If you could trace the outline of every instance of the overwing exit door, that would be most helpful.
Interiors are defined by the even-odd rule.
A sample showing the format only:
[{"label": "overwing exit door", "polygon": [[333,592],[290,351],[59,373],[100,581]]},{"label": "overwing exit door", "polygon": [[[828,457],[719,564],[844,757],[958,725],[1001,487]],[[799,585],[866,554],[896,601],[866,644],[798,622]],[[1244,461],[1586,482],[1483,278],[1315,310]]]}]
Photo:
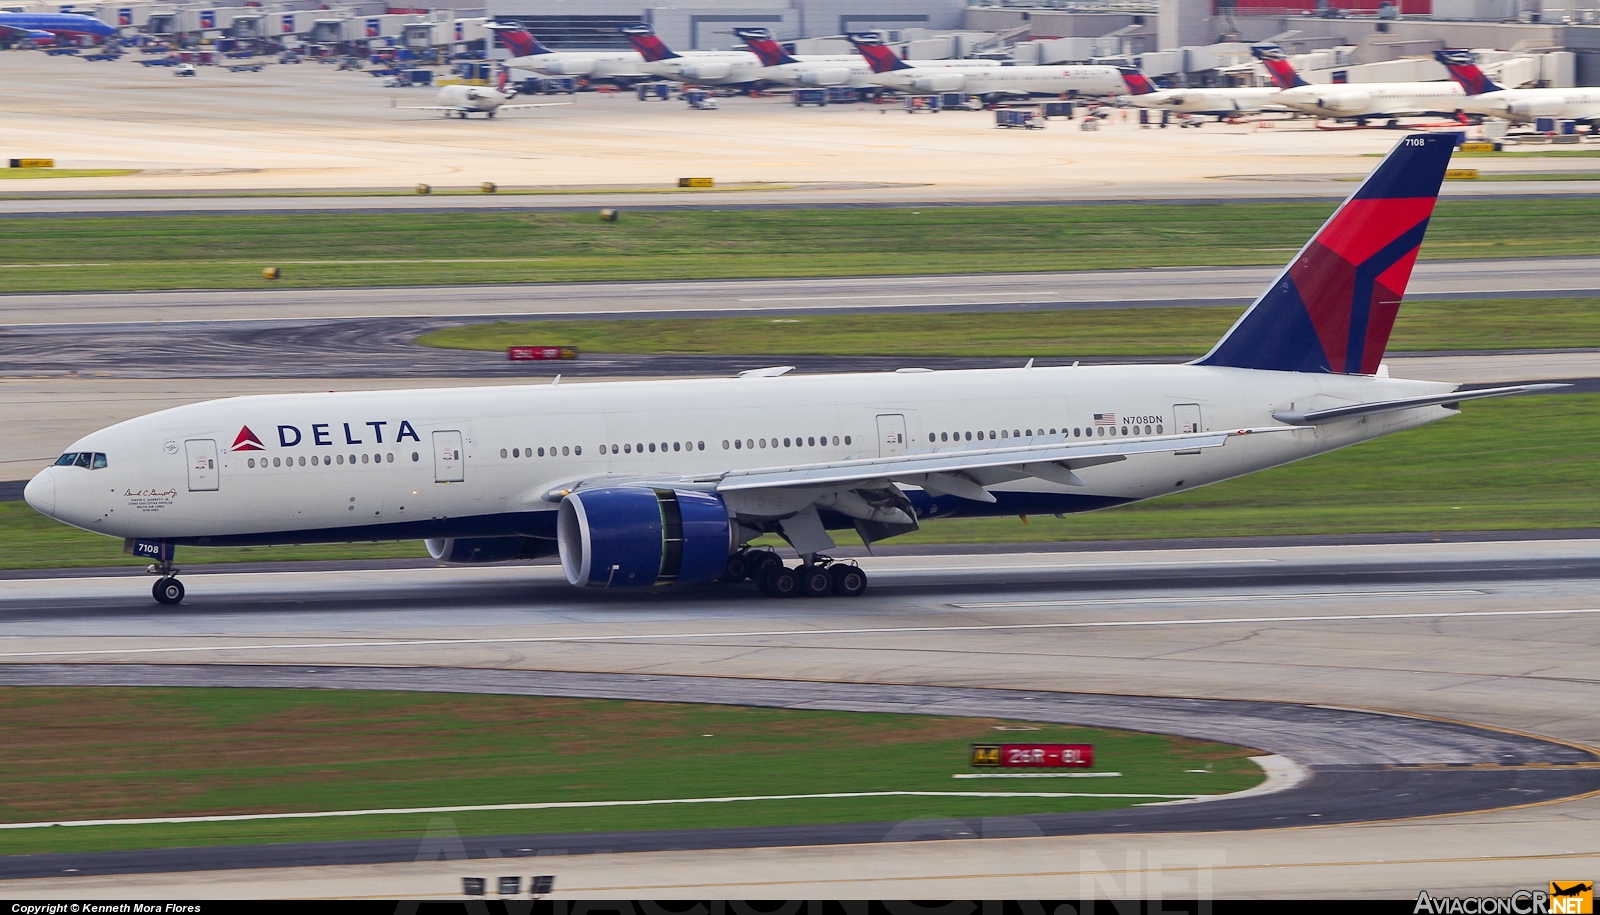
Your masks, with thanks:
[{"label": "overwing exit door", "polygon": [[879,457],[898,456],[904,452],[906,444],[906,422],[903,414],[885,414],[877,416],[877,421],[879,436]]},{"label": "overwing exit door", "polygon": [[463,437],[461,431],[433,431],[435,474],[436,483],[464,482]]},{"label": "overwing exit door", "polygon": [[184,443],[188,465],[188,491],[217,491],[219,487],[218,462],[218,447],[215,440],[188,440]]}]

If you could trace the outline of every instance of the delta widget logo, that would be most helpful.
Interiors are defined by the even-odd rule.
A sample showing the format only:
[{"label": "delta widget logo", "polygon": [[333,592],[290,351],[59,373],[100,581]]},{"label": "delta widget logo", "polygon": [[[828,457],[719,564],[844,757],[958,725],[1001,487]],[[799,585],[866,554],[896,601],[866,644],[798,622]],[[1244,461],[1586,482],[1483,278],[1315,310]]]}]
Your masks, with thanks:
[{"label": "delta widget logo", "polygon": [[263,445],[257,436],[247,426],[243,426],[233,442],[230,450],[234,452],[247,451],[261,451],[265,450]]}]

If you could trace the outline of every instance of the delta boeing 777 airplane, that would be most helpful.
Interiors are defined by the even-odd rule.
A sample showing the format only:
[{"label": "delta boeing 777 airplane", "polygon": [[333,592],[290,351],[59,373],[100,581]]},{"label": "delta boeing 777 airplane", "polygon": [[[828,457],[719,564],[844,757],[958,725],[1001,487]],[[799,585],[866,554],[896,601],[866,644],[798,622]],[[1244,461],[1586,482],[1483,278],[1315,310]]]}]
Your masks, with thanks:
[{"label": "delta boeing 777 airplane", "polygon": [[[1461,393],[1454,384],[1389,378],[1380,361],[1458,133],[1407,135],[1207,355],[1189,364],[1005,369],[793,376],[778,368],[713,379],[251,396],[194,404],[135,418],[83,437],[27,485],[24,496],[35,509],[70,525],[124,539],[129,553],[151,558],[156,600],[175,605],[185,594],[173,564],[175,548],[418,539],[436,559],[464,564],[558,555],[569,583],[589,589],[656,588],[755,578],[767,594],[859,595],[867,578],[854,564],[829,560],[832,530],[854,528],[869,544],[945,517],[1074,513],[1149,499],[1273,467],[1449,417],[1461,401],[1559,387],[1535,384]],[[768,532],[783,537],[801,557],[797,568],[746,544]]]}]

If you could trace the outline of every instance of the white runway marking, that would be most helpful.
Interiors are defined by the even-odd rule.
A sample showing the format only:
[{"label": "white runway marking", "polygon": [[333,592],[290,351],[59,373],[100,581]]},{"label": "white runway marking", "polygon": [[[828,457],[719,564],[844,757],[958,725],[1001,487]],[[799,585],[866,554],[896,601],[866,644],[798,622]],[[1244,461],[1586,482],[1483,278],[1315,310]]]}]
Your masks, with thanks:
[{"label": "white runway marking", "polygon": [[20,830],[53,827],[116,826],[166,824],[181,824],[410,814],[618,807],[823,799],[843,799],[883,797],[1033,798],[1037,799],[1080,798],[1191,800],[1217,796],[1204,794],[1083,793],[1043,792],[916,791],[880,791],[785,795],[573,802],[557,802],[485,805],[471,805],[308,812],[53,821],[0,824],[0,829]]},{"label": "white runway marking", "polygon": [[1056,623],[818,629],[605,635],[442,639],[402,639],[398,640],[102,649],[13,652],[0,653],[0,658],[53,657],[210,652],[262,652],[287,650],[556,643],[564,643],[850,635],[1143,627],[1203,626],[1237,624],[1255,624],[1526,617],[1600,614],[1600,608],[1577,609],[1437,612],[1263,617],[1237,617],[1149,620],[1114,620]]},{"label": "white runway marking", "polygon": [[1108,599],[1076,599],[951,603],[947,606],[965,609],[995,609],[1041,607],[1143,604],[1216,603],[1223,602],[1361,598],[1391,596],[1452,596],[1481,595],[1489,593],[1478,589],[1440,589],[1436,590],[1410,590],[1244,594]]}]

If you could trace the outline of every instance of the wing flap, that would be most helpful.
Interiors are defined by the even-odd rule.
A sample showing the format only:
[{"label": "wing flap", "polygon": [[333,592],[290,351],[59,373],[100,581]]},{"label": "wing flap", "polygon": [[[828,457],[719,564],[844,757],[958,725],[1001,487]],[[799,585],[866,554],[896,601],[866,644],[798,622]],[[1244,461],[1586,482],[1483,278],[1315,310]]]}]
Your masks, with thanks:
[{"label": "wing flap", "polygon": [[1542,384],[1521,385],[1466,391],[1457,391],[1445,394],[1359,404],[1314,411],[1280,411],[1273,414],[1274,418],[1294,426],[1309,426],[1346,419],[1431,406],[1438,406],[1470,400],[1535,393],[1569,387],[1568,384],[1548,383]]}]

